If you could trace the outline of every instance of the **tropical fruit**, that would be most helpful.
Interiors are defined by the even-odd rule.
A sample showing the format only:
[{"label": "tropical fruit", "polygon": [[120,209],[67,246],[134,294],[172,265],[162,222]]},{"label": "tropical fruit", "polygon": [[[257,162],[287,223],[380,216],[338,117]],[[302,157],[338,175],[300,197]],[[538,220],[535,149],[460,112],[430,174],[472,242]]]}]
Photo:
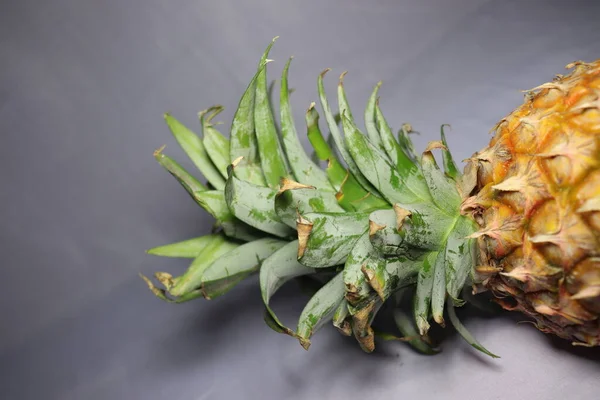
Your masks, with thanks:
[{"label": "tropical fruit", "polygon": [[[314,151],[310,157],[303,148],[292,117],[288,79],[291,58],[284,67],[281,77],[278,124],[267,82],[267,64],[272,42],[263,54],[256,73],[241,98],[227,138],[218,131],[212,121],[223,108],[218,105],[199,113],[202,135],[198,135],[168,114],[164,117],[175,138],[206,180],[206,185],[159,149],[154,157],[216,221],[212,234],[150,249],[149,254],[192,259],[188,269],[178,277],[161,271],[155,275],[158,286],[143,276],[153,293],[165,301],[179,303],[201,297],[210,299],[224,294],[245,278],[258,273],[265,310],[265,320],[274,330],[295,337],[307,349],[312,335],[325,323],[331,323],[346,335],[353,335],[365,352],[374,350],[376,333],[370,325],[383,305],[390,306],[399,333],[378,332],[381,339],[404,339],[423,353],[436,352],[428,336],[432,322],[444,326],[446,318],[471,345],[493,356],[474,339],[457,318],[455,308],[476,300],[474,293],[489,292],[505,308],[524,312],[541,330],[589,347],[600,343],[600,62],[569,64],[570,73],[528,91],[524,103],[496,125],[490,145],[472,156],[461,173],[451,155],[442,126],[440,140],[433,141],[418,155],[410,139],[411,127],[405,123],[395,136],[379,107],[377,83],[364,110],[365,135],[357,125],[344,91],[344,73],[340,77],[337,95],[338,114],[334,114],[324,89],[325,70],[317,79],[318,96],[325,124],[321,123],[315,102],[309,106],[305,116],[306,133]],[[294,279],[313,283],[314,290],[294,329],[284,325],[270,307],[270,300],[281,286]],[[411,296],[409,308],[399,300]],[[433,153],[441,154],[441,169]],[[328,135],[322,134],[321,125],[327,126]]]}]

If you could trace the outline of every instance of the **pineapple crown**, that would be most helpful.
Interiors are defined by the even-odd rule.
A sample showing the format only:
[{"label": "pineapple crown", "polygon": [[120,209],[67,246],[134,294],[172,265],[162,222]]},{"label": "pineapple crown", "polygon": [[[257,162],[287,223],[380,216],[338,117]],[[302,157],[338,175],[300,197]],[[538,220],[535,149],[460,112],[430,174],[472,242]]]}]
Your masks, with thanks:
[{"label": "pineapple crown", "polygon": [[[247,277],[258,273],[267,324],[276,331],[295,337],[308,350],[311,336],[325,323],[332,322],[344,335],[354,335],[365,352],[373,351],[376,332],[384,339],[402,339],[426,354],[437,351],[427,336],[431,320],[443,326],[445,308],[451,323],[471,345],[494,357],[471,336],[458,319],[454,309],[464,304],[462,297],[467,296],[477,255],[476,240],[469,236],[478,228],[471,218],[461,214],[461,204],[474,187],[473,179],[465,179],[452,159],[442,127],[440,141],[431,142],[418,158],[409,135],[413,129],[407,123],[394,135],[379,106],[378,92],[381,82],[375,86],[364,112],[366,135],[357,127],[345,94],[342,73],[337,90],[339,114],[334,115],[326,97],[323,82],[327,69],[319,75],[317,84],[319,99],[329,133],[327,140],[321,131],[315,103],[310,104],[305,116],[307,134],[314,151],[313,157],[308,156],[299,139],[293,120],[289,97],[288,76],[291,58],[286,63],[281,77],[279,110],[281,123],[276,125],[267,83],[268,55],[276,37],[263,53],[256,73],[239,101],[228,139],[218,131],[212,121],[224,108],[217,105],[199,113],[203,136],[198,135],[167,113],[165,120],[176,140],[207,181],[206,186],[160,149],[153,156],[217,222],[212,234],[149,249],[148,253],[159,256],[191,258],[191,264],[185,273],[176,277],[164,272],[154,274],[162,289],[142,275],[154,294],[165,301],[179,303],[201,297],[211,299],[224,294]],[[294,329],[283,324],[270,307],[270,299],[285,282],[301,279],[317,284]],[[370,324],[384,303],[392,303],[394,320],[401,335],[374,331]],[[412,310],[400,306],[400,299],[408,293],[412,297]],[[442,153],[443,171],[438,165],[433,154],[434,149]]]}]

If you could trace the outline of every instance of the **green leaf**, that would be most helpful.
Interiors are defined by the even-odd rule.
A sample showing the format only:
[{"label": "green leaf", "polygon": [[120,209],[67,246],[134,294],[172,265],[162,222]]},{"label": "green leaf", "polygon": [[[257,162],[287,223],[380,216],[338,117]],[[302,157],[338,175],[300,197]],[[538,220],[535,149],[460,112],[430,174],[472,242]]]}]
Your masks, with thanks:
[{"label": "green leaf", "polygon": [[448,307],[448,312],[449,318],[452,324],[456,330],[463,338],[469,344],[476,349],[493,358],[500,358],[500,357],[492,353],[480,344],[464,326],[458,318],[456,314],[455,308],[455,306]]},{"label": "green leaf", "polygon": [[[426,250],[439,250],[445,243],[447,239],[448,233],[452,228],[456,219],[441,212],[431,204],[422,204],[417,206],[418,210],[412,210],[411,214],[405,221],[402,228],[404,240],[412,246]],[[397,213],[402,209],[395,205],[395,209]]]},{"label": "green leaf", "polygon": [[366,211],[389,207],[389,204],[383,199],[373,196],[362,187],[350,172],[343,167],[334,154],[332,148],[324,138],[318,125],[319,114],[314,108],[313,102],[306,113],[306,121],[308,129],[308,137],[318,157],[324,161],[328,161],[328,166],[326,170],[327,175],[331,184],[338,192],[336,195],[338,202],[345,210],[356,211]]},{"label": "green leaf", "polygon": [[[227,177],[227,168],[231,163],[229,151],[230,151],[230,141],[222,135],[214,126],[211,122],[214,117],[225,109],[221,106],[214,106],[199,113],[200,121],[203,127],[203,144],[209,157],[217,169],[225,180]],[[209,113],[211,113],[205,118],[204,116]]]},{"label": "green leaf", "polygon": [[397,231],[397,216],[394,210],[386,209],[372,212],[369,217],[369,236],[371,243],[376,250],[381,253],[388,256],[390,255],[405,256],[409,255],[411,252],[409,245],[403,238],[404,230]]},{"label": "green leaf", "polygon": [[346,298],[351,305],[356,306],[363,303],[369,296],[371,289],[363,272],[364,268],[368,268],[372,264],[382,263],[385,266],[385,259],[376,253],[369,239],[369,232],[365,231],[361,237],[355,242],[346,260],[343,272],[344,282],[346,289]]},{"label": "green leaf", "polygon": [[323,82],[323,77],[329,70],[328,68],[319,75],[318,82],[318,89],[321,106],[322,106],[330,133],[335,143],[336,147],[351,173],[357,181],[365,190],[374,189],[367,181],[359,170],[347,149],[343,138],[338,127],[334,116],[329,105],[326,95]]},{"label": "green leaf", "polygon": [[251,226],[263,231],[279,237],[285,238],[290,237],[294,234],[294,230],[284,224],[276,214],[273,204],[277,192],[269,188],[260,186],[241,180],[230,174],[225,187],[225,197],[230,210],[239,219]]},{"label": "green leaf", "polygon": [[381,300],[384,301],[390,297],[393,293],[399,289],[416,283],[418,273],[423,261],[418,259],[414,260],[401,256],[402,257],[386,258],[384,263],[367,263],[363,268],[363,272],[367,278],[369,284],[375,291]]},{"label": "green leaf", "polygon": [[476,241],[467,237],[474,233],[477,229],[472,221],[468,217],[460,216],[448,238],[445,257],[446,267],[446,288],[448,295],[452,297],[456,303],[462,302],[458,298],[461,291],[464,286],[468,276],[474,267],[476,254],[474,248]]},{"label": "green leaf", "polygon": [[436,148],[445,148],[441,142],[430,142],[426,149],[422,155],[421,162],[423,174],[429,188],[434,204],[441,210],[447,214],[453,216],[458,215],[460,211],[461,198],[456,187],[456,183],[449,178],[445,176],[444,172],[440,170],[431,151]]},{"label": "green leaf", "polygon": [[402,340],[407,342],[414,348],[421,353],[431,355],[436,354],[439,352],[431,347],[423,338],[419,336],[419,333],[414,325],[413,321],[408,314],[400,309],[394,309],[394,321],[399,330],[404,337]]},{"label": "green leaf", "polygon": [[382,83],[380,80],[374,88],[366,106],[364,115],[366,131],[371,142],[374,146],[384,152],[384,147],[382,142],[377,125],[376,116],[376,110],[375,112],[378,97],[377,96]]},{"label": "green leaf", "polygon": [[230,158],[232,161],[239,160],[235,172],[235,176],[239,179],[261,186],[266,185],[260,161],[257,141],[255,133],[254,114],[256,85],[258,76],[264,69],[266,65],[266,56],[272,45],[271,43],[262,57],[257,71],[241,98],[232,123],[230,137]]},{"label": "green leaf", "polygon": [[169,128],[178,143],[194,164],[201,172],[211,185],[217,189],[222,189],[225,183],[225,179],[220,174],[210,159],[199,136],[193,132],[172,116],[167,113],[164,117]]},{"label": "green leaf", "polygon": [[299,261],[304,265],[316,268],[323,268],[343,264],[357,241],[368,230],[368,213],[360,212],[350,213],[309,213],[301,217],[297,225],[299,242]]},{"label": "green leaf", "polygon": [[207,244],[214,240],[214,237],[219,237],[222,235],[216,234],[210,234],[181,241],[165,245],[154,247],[146,251],[148,254],[157,256],[181,258],[195,258],[201,253]]},{"label": "green leaf", "polygon": [[431,201],[427,187],[423,182],[421,183],[418,175],[410,174],[402,176],[398,170],[387,161],[387,157],[374,147],[362,133],[358,129],[354,123],[343,114],[342,119],[345,126],[346,140],[350,151],[356,163],[364,175],[379,191],[386,200],[391,204],[398,203],[411,211],[419,209],[421,205],[426,204]]},{"label": "green leaf", "polygon": [[440,326],[445,326],[444,316],[444,309],[446,298],[446,259],[445,261],[446,248],[444,247],[438,254],[435,260],[433,282],[431,296],[431,310],[433,318]]},{"label": "green leaf", "polygon": [[238,283],[250,275],[258,271],[262,261],[287,244],[287,242],[281,240],[270,238],[265,238],[244,244],[225,254],[212,263],[204,272],[202,276],[202,285],[201,289],[204,295],[208,300],[219,296],[225,293],[231,289]]},{"label": "green leaf", "polygon": [[[289,176],[286,167],[285,158],[279,140],[271,107],[269,100],[267,80],[267,65],[260,70],[256,81],[254,117],[255,131],[259,152],[262,169],[267,185],[273,188],[277,187],[281,178]],[[275,38],[268,47],[263,56],[266,62],[270,50],[274,42],[278,38]]]},{"label": "green leaf", "polygon": [[179,297],[196,290],[200,288],[203,282],[203,274],[208,267],[222,256],[238,248],[241,244],[227,240],[221,235],[212,235],[212,241],[204,247],[202,251],[192,262],[184,274],[173,280],[173,285],[168,290],[169,294],[175,297]]},{"label": "green leaf", "polygon": [[[348,124],[347,121],[351,121],[354,125],[354,121],[349,104],[347,100],[344,88],[343,81],[345,75],[345,71],[340,77],[338,85],[338,100],[339,110],[341,117],[341,122],[344,133],[346,136],[346,140],[345,144],[347,148],[350,145],[347,138],[348,134],[348,129],[354,130],[354,126]],[[350,171],[352,172],[361,186],[373,195],[377,197],[381,197],[376,186],[374,186],[372,182],[370,182],[354,158],[354,154],[351,148],[349,149],[350,158],[352,161],[351,165],[346,159]],[[360,133],[367,142],[368,138]]]},{"label": "green leaf", "polygon": [[300,316],[296,333],[302,346],[307,350],[310,345],[310,337],[325,323],[331,320],[336,309],[344,298],[344,287],[342,273],[340,272],[319,290],[309,301],[303,310]]},{"label": "green leaf", "polygon": [[280,98],[280,106],[281,128],[283,143],[290,165],[296,181],[305,184],[309,184],[319,189],[332,191],[333,189],[325,172],[309,158],[300,142],[295,126],[289,98],[288,75],[290,65],[292,58],[290,58],[286,64],[282,74]]},{"label": "green leaf", "polygon": [[344,298],[338,306],[333,316],[333,324],[343,335],[348,336],[352,335],[352,330],[350,322],[351,318],[348,308],[348,301]]},{"label": "green leaf", "polygon": [[224,191],[214,190],[212,191],[197,192],[193,195],[198,203],[217,220],[217,226],[221,227],[226,236],[237,239],[247,241],[252,241],[265,236],[265,234],[257,229],[247,224],[236,218],[229,208],[226,201]]},{"label": "green leaf", "polygon": [[434,274],[435,266],[439,253],[434,251],[427,254],[425,257],[422,268],[419,271],[417,282],[417,286],[415,295],[414,308],[415,319],[420,335],[425,335],[429,329],[429,320],[431,308],[431,299],[434,280]]},{"label": "green leaf", "polygon": [[297,257],[298,241],[296,240],[287,244],[268,257],[263,263],[260,270],[260,285],[262,297],[264,303],[273,323],[278,327],[278,331],[295,337],[295,333],[284,325],[277,317],[269,305],[271,298],[280,287],[290,280],[297,277],[309,274],[316,273],[315,269],[304,266],[297,261]]},{"label": "green leaf", "polygon": [[387,122],[378,104],[376,104],[375,113],[377,128],[380,134],[382,146],[392,163],[395,163],[398,170],[401,174],[407,174],[410,172],[413,174],[418,174],[417,167],[415,163],[406,154],[395,138],[392,131]]},{"label": "green leaf", "polygon": [[332,192],[318,190],[314,187],[308,186],[287,179],[283,179],[280,188],[275,199],[275,210],[282,222],[295,229],[298,216],[304,214],[311,212],[323,212],[342,213],[345,211],[338,203],[336,198]]},{"label": "green leaf", "polygon": [[398,133],[398,142],[400,146],[403,150],[406,155],[415,163],[417,159],[416,154],[413,143],[409,136],[410,133],[416,133],[412,130],[412,126],[410,124],[404,123]]},{"label": "green leaf", "polygon": [[444,169],[446,174],[453,179],[456,180],[461,177],[461,173],[456,166],[451,153],[449,149],[444,131],[444,126],[451,126],[447,124],[443,124],[441,127],[441,140],[444,146],[442,150]]},{"label": "green leaf", "polygon": [[171,158],[162,153],[164,146],[154,152],[154,156],[161,166],[169,172],[186,190],[194,199],[194,192],[207,190],[207,188],[194,177],[187,172],[181,165]]}]

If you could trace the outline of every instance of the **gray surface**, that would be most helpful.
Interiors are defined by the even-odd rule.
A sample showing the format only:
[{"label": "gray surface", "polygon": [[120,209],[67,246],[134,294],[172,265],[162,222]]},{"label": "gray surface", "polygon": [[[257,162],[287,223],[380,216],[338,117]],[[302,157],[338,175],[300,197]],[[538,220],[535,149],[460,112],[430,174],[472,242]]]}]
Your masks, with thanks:
[{"label": "gray surface", "polygon": [[[599,388],[599,351],[573,350],[512,319],[467,318],[466,324],[486,346],[504,357],[494,362],[480,356],[451,334],[442,355],[433,358],[416,355],[402,344],[382,344],[374,355],[364,355],[352,341],[327,328],[318,333],[308,354],[292,339],[273,333],[263,325],[257,282],[252,282],[213,302],[198,301],[178,306],[163,304],[151,295],[137,276],[138,271],[183,270],[186,262],[153,258],[142,253],[146,248],[208,232],[211,221],[152,159],[152,150],[166,142],[172,155],[184,160],[162,121],[162,112],[171,111],[188,125],[196,124],[196,112],[217,102],[227,105],[226,125],[264,47],[274,35],[282,35],[273,51],[272,77],[276,77],[289,54],[296,55],[291,74],[296,121],[300,124],[306,106],[315,99],[316,75],[327,66],[336,74],[348,68],[347,86],[352,103],[361,108],[374,82],[383,78],[382,103],[393,127],[409,120],[423,134],[416,139],[419,147],[436,137],[441,123],[451,123],[450,144],[461,160],[486,144],[491,126],[523,99],[519,90],[533,87],[562,72],[564,64],[577,59],[591,60],[600,57],[599,2],[590,1],[318,1],[146,1],[16,0],[0,4],[0,110],[1,132],[0,249],[3,255],[0,303],[0,391],[2,399],[227,399],[382,398],[451,398],[522,399],[597,398]],[[277,296],[277,309],[290,322],[303,305],[292,288],[287,295]],[[336,77],[327,80],[331,92]]]}]

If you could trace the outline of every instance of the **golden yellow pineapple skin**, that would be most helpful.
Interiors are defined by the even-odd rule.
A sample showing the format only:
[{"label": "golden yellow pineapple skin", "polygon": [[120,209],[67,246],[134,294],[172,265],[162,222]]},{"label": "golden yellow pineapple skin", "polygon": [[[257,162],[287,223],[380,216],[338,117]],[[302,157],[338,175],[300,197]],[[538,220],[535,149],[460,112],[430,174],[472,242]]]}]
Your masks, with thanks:
[{"label": "golden yellow pineapple skin", "polygon": [[478,238],[480,249],[480,288],[491,290],[505,308],[519,310],[534,318],[539,329],[583,345],[600,345],[600,59],[592,63],[575,62],[566,67],[572,71],[528,92],[524,103],[496,125],[489,147],[475,154],[470,162],[477,174],[476,188],[463,204],[463,210],[473,216],[482,229],[473,236]]}]

